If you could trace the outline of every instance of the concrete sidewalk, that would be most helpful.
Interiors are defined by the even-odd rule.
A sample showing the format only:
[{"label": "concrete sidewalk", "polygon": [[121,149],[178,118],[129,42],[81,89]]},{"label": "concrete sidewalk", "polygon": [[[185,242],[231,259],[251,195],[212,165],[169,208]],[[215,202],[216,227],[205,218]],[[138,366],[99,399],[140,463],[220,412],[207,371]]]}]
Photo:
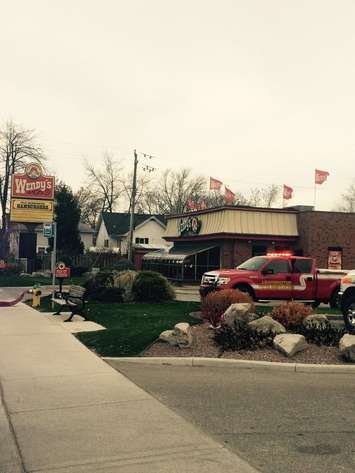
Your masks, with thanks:
[{"label": "concrete sidewalk", "polygon": [[87,472],[153,473],[251,473],[256,471],[235,455],[211,439],[117,372],[89,350],[58,324],[23,304],[14,307],[0,309],[0,374],[1,394],[0,417],[0,473],[46,472],[81,473]]}]

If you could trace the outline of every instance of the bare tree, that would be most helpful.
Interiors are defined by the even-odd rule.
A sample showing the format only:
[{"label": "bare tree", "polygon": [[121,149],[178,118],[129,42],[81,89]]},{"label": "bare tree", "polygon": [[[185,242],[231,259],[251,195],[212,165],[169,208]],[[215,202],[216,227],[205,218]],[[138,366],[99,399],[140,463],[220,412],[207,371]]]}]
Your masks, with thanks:
[{"label": "bare tree", "polygon": [[342,201],[338,208],[339,211],[348,212],[355,212],[355,180],[349,187],[343,195],[342,193]]},{"label": "bare tree", "polygon": [[[187,169],[182,169],[178,171],[167,170],[163,174],[153,186],[149,185],[144,187],[140,203],[141,207],[150,213],[162,213],[166,214],[177,213],[182,213],[188,210],[188,201],[191,201],[201,208],[201,204],[206,208],[224,206],[226,203],[225,195],[221,192],[217,191],[210,192],[207,188],[206,181],[204,177],[199,176],[195,177],[191,175],[191,171]],[[233,205],[240,205],[270,207],[276,202],[279,192],[279,186],[275,185],[271,185],[263,188],[255,188],[251,190],[248,196],[239,192],[235,193]]]},{"label": "bare tree", "polygon": [[122,171],[117,162],[115,162],[110,154],[106,153],[103,160],[103,165],[100,169],[87,162],[85,164],[86,172],[89,180],[89,184],[91,187],[91,191],[102,204],[101,211],[109,212],[113,212],[118,203],[118,202],[124,191],[124,187],[122,181]]},{"label": "bare tree", "polygon": [[[206,195],[200,200],[203,200],[206,205],[207,209],[208,208],[218,207],[226,205],[226,199],[224,194],[217,191],[212,191],[214,192],[206,192]],[[233,202],[230,204],[235,205],[247,205],[248,203],[247,198],[241,193],[239,192],[235,193],[235,194]]]},{"label": "bare tree", "polygon": [[274,184],[261,188],[252,188],[249,195],[246,200],[247,205],[259,207],[264,207],[269,208],[273,206],[277,200],[278,196],[279,196],[280,190],[279,186]]},{"label": "bare tree", "polygon": [[81,221],[87,224],[91,226],[89,227],[95,228],[98,220],[99,215],[103,207],[103,199],[96,196],[90,188],[86,187],[82,187],[76,192],[75,196],[78,200],[81,211]]},{"label": "bare tree", "polygon": [[156,190],[149,186],[142,194],[140,200],[136,203],[137,213],[147,213],[149,214],[160,213],[159,197]]},{"label": "bare tree", "polygon": [[[150,186],[152,182],[150,175],[143,174],[138,176],[136,185],[135,208],[135,213],[154,213],[154,211],[150,211],[154,208],[154,199],[152,195],[155,193],[150,190]],[[133,177],[130,173],[122,182],[124,188],[126,200],[128,204],[128,213],[131,209],[132,197],[132,193]],[[153,199],[150,203],[149,199]]]},{"label": "bare tree", "polygon": [[45,156],[41,148],[36,142],[34,131],[22,128],[11,121],[5,124],[4,128],[0,129],[0,193],[1,215],[0,242],[0,254],[3,258],[7,249],[6,234],[8,206],[9,206],[10,188],[11,174],[23,171],[26,165],[31,161],[35,161],[42,165],[45,160]]},{"label": "bare tree", "polygon": [[154,189],[149,189],[144,196],[143,202],[145,201],[151,212],[165,214],[181,213],[187,210],[187,203],[189,199],[197,202],[206,195],[206,185],[205,178],[200,176],[195,177],[191,176],[191,171],[187,169],[182,169],[178,171],[173,171],[169,169],[165,171],[156,184]]}]

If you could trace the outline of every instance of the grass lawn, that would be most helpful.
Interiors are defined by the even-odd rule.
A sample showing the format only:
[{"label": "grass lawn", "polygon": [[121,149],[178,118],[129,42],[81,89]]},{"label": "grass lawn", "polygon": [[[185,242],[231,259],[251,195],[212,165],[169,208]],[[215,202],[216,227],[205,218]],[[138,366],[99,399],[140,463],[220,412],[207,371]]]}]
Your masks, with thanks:
[{"label": "grass lawn", "polygon": [[[30,287],[37,283],[43,286],[52,284],[52,278],[38,277],[22,276],[10,275],[8,276],[0,275],[0,287]],[[73,277],[63,281],[65,285],[81,285],[84,281],[83,277]],[[58,279],[55,284],[59,285]]]},{"label": "grass lawn", "polygon": [[[106,327],[106,331],[90,332],[77,334],[78,339],[88,347],[94,350],[101,356],[137,356],[157,339],[162,331],[173,328],[177,322],[187,322],[191,325],[199,322],[195,319],[188,316],[190,312],[199,310],[199,303],[174,301],[166,303],[155,304],[141,303],[97,303],[91,302],[87,304],[86,312],[89,319]],[[50,298],[46,297],[42,299],[41,311],[51,311]]]},{"label": "grass lawn", "polygon": [[[81,342],[91,349],[95,350],[100,356],[137,356],[155,341],[161,332],[168,329],[172,329],[177,322],[187,322],[191,325],[199,323],[196,319],[189,317],[190,312],[199,310],[200,303],[194,302],[183,302],[175,301],[173,302],[156,304],[140,303],[103,303],[91,302],[87,304],[86,311],[89,319],[106,327],[106,331],[80,333],[76,335]],[[50,297],[43,297],[41,303],[41,312],[51,312],[51,306]],[[316,309],[315,313],[340,314],[338,309]],[[266,314],[272,310],[272,306],[257,306],[257,312]]]}]

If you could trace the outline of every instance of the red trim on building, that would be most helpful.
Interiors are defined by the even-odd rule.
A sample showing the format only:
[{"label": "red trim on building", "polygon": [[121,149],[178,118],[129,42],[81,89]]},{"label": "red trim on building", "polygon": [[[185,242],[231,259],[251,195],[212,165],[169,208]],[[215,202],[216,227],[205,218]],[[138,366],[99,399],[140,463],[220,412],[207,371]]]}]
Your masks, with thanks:
[{"label": "red trim on building", "polygon": [[268,236],[252,235],[241,235],[230,233],[217,233],[215,234],[201,235],[181,237],[174,237],[164,236],[165,240],[174,242],[187,241],[215,240],[217,239],[221,240],[225,239],[232,240],[239,240],[272,241],[297,241],[298,236],[274,236],[266,235]]},{"label": "red trim on building", "polygon": [[225,206],[221,207],[216,207],[203,210],[194,211],[177,214],[168,215],[168,219],[175,218],[183,218],[189,215],[199,215],[211,213],[218,211],[230,210],[235,211],[263,212],[271,213],[279,213],[296,214],[300,213],[296,210],[293,210],[277,208],[253,207],[243,206]]}]

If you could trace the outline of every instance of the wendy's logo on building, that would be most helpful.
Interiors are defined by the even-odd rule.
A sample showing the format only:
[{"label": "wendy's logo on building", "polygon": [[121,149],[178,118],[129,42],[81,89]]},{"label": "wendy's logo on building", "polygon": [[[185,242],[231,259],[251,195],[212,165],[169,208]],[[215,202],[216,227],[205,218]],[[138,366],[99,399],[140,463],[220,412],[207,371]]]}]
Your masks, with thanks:
[{"label": "wendy's logo on building", "polygon": [[178,225],[180,233],[180,235],[193,234],[198,234],[200,231],[202,223],[201,220],[194,216],[194,217],[189,216],[181,219]]},{"label": "wendy's logo on building", "polygon": [[40,165],[36,163],[31,163],[26,166],[25,171],[26,176],[27,176],[31,179],[37,179],[43,175],[43,171]]}]

